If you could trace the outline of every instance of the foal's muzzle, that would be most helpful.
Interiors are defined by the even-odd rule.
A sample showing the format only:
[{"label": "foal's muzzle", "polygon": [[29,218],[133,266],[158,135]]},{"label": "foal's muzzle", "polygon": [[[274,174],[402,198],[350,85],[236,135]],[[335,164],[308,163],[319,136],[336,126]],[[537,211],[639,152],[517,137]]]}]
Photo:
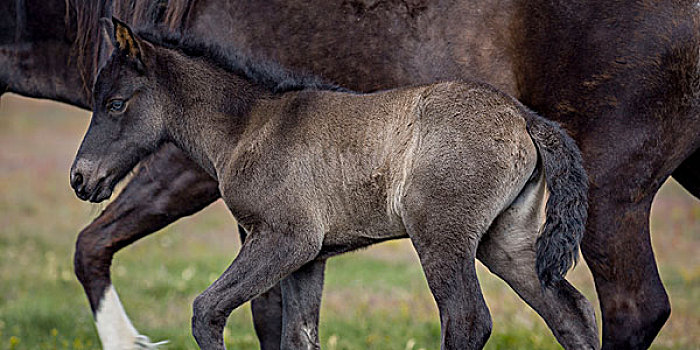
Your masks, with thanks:
[{"label": "foal's muzzle", "polygon": [[91,162],[83,160],[76,160],[71,170],[70,177],[70,183],[76,194],[76,196],[82,200],[97,203],[108,199],[112,193],[112,176],[100,171],[99,166],[96,166]]}]

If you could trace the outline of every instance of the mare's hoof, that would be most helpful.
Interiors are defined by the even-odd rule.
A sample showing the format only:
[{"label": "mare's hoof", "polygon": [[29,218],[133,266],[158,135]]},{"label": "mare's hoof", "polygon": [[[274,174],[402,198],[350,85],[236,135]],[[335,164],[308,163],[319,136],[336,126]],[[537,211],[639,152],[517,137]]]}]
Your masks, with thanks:
[{"label": "mare's hoof", "polygon": [[169,343],[170,342],[166,340],[155,343],[151,343],[151,342],[150,338],[144,335],[137,335],[135,341],[134,346],[135,344],[135,349],[142,350],[153,350],[157,349],[162,345]]}]

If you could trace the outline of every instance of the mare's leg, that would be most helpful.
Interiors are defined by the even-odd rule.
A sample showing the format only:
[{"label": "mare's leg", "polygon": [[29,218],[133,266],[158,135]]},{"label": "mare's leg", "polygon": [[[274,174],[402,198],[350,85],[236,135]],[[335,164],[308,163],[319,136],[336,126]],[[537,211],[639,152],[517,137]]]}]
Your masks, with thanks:
[{"label": "mare's leg", "polygon": [[320,349],[320,344],[318,333],[319,316],[324,278],[325,260],[314,260],[287,277],[280,283],[282,287],[283,311],[283,317],[281,349],[285,350],[306,349],[311,350]]},{"label": "mare's leg", "polygon": [[[648,144],[658,144],[657,148],[670,153],[653,153],[649,149],[622,147],[587,161],[590,167],[589,214],[586,233],[582,241],[582,252],[594,277],[603,319],[603,349],[648,349],[670,315],[671,309],[669,300],[659,275],[651,244],[649,225],[650,211],[653,199],[658,190],[672,172],[697,149],[696,135],[700,133],[700,123],[684,123],[685,133],[677,132],[674,137],[656,137],[669,132],[652,123],[644,125],[646,129],[632,130],[628,133],[651,139]],[[614,149],[620,145],[617,138],[611,140],[601,137],[582,140],[581,144],[585,154],[586,149]]]},{"label": "mare's leg", "polygon": [[689,157],[673,172],[672,176],[687,190],[694,196],[700,200],[700,150],[697,150]]},{"label": "mare's leg", "polygon": [[[589,217],[586,234],[582,242],[582,252],[588,263],[595,281],[603,318],[603,349],[644,349],[648,348],[670,315],[670,303],[659,276],[651,245],[649,231],[649,216],[653,194],[639,202],[622,206],[615,199],[616,193],[608,193],[603,189],[592,189],[590,197]],[[618,193],[619,189],[613,191]]]},{"label": "mare's leg", "polygon": [[[651,244],[649,225],[650,209],[655,194],[668,177],[697,147],[692,146],[699,131],[698,127],[689,139],[679,134],[675,137],[657,138],[664,131],[651,127],[658,125],[645,124],[646,129],[634,130],[629,132],[651,139],[650,143],[660,142],[657,149],[676,151],[669,153],[650,153],[648,149],[623,147],[587,161],[590,167],[589,214],[586,233],[582,241],[582,252],[594,277],[603,319],[603,349],[644,349],[648,348],[670,315],[670,303],[659,275]],[[620,145],[617,139],[611,140],[601,137],[582,141],[584,151],[588,148],[597,149],[611,145],[610,150]],[[693,123],[686,123],[687,130],[693,130]]]},{"label": "mare's leg", "polygon": [[228,316],[236,308],[247,301],[268,290],[286,276],[297,270],[317,256],[321,248],[322,236],[310,230],[302,230],[299,226],[288,232],[273,232],[269,227],[258,227],[246,240],[241,249],[239,254],[223,275],[194,300],[192,323],[193,334],[199,346],[204,350],[225,349],[223,341],[223,330]]},{"label": "mare's leg", "polygon": [[534,242],[545,219],[544,206],[546,200],[544,180],[541,176],[539,180],[528,184],[516,200],[502,213],[498,216],[478,245],[477,256],[491,271],[508,283],[515,292],[541,315],[558,340],[565,349],[599,349],[599,343],[594,311],[588,300],[565,280],[544,289],[541,285],[535,270],[536,254]]},{"label": "mare's leg", "polygon": [[141,167],[137,174],[114,201],[110,203],[102,214],[80,233],[77,241],[74,262],[75,272],[87,295],[96,321],[99,334],[105,349],[125,349],[133,347],[138,334],[127,317],[111,284],[110,267],[113,255],[122,248],[141,238],[146,236],[184,216],[193,214],[219,198],[218,184],[172,145],[166,145]]},{"label": "mare's leg", "polygon": [[[580,140],[585,155],[601,149],[616,150],[602,153],[597,157],[587,159],[587,164],[590,168],[589,215],[586,232],[582,241],[582,252],[594,277],[603,319],[603,349],[645,349],[649,347],[670,315],[670,303],[659,275],[651,244],[649,226],[650,210],[653,199],[658,190],[672,172],[697,149],[697,136],[700,132],[700,123],[682,123],[684,130],[672,129],[683,118],[679,115],[672,125],[642,124],[636,129],[625,131],[640,139],[634,144],[651,145],[665,152],[656,152],[644,147],[620,147],[619,139],[609,134]],[[675,135],[661,138],[657,135]]]}]

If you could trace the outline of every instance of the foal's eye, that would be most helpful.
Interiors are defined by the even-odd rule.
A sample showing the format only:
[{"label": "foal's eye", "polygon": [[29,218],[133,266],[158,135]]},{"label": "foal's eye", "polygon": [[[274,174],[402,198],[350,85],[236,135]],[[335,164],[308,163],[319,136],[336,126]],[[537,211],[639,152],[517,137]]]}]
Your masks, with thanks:
[{"label": "foal's eye", "polygon": [[125,101],[121,99],[116,99],[109,101],[107,105],[107,109],[112,112],[119,112],[123,111],[126,105]]}]

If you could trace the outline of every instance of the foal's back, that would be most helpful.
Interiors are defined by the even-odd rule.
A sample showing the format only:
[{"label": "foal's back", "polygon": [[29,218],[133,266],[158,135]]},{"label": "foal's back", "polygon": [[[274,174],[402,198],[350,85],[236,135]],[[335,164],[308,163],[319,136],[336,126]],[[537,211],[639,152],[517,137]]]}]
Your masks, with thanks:
[{"label": "foal's back", "polygon": [[[448,199],[463,194],[471,196],[470,201],[498,197],[501,203],[492,205],[503,208],[512,200],[534,169],[536,162],[536,152],[525,128],[524,110],[516,101],[486,85],[470,82],[441,83],[368,94],[354,94],[320,91],[306,91],[283,94],[282,98],[262,101],[254,107],[249,125],[234,153],[241,157],[230,164],[258,164],[258,170],[248,169],[253,176],[244,176],[250,183],[236,188],[247,187],[260,206],[280,206],[279,198],[290,198],[286,212],[304,216],[313,215],[328,233],[324,244],[339,245],[347,240],[347,233],[370,239],[383,239],[405,235],[402,222],[408,188],[420,189],[423,194]],[[273,195],[260,198],[259,191],[271,191]],[[464,208],[466,203],[446,203]]]}]

